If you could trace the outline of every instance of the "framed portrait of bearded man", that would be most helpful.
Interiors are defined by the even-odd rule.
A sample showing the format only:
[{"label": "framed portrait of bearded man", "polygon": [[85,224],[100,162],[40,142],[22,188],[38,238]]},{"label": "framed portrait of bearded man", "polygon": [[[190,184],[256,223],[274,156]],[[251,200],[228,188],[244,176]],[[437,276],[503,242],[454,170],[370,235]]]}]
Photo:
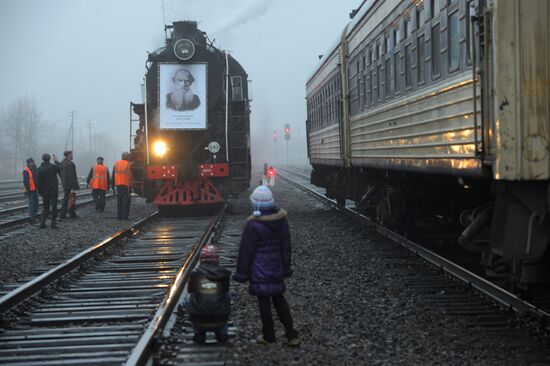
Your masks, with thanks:
[{"label": "framed portrait of bearded man", "polygon": [[186,64],[161,63],[159,66],[159,97],[160,129],[207,129],[207,67],[206,63]]}]

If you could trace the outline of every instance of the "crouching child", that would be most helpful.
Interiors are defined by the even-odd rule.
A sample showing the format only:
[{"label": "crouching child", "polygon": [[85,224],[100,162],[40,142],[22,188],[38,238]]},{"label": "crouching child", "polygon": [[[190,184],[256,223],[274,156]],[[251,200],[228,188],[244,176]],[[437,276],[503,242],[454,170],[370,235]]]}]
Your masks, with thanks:
[{"label": "crouching child", "polygon": [[228,337],[228,329],[227,324],[231,309],[229,290],[230,271],[219,266],[219,253],[217,248],[213,245],[207,245],[203,247],[200,256],[200,265],[192,271],[188,286],[188,296],[185,303],[185,307],[188,312],[189,316],[194,328],[194,333],[193,342],[200,344],[204,344],[206,339],[206,332],[210,331],[215,333],[216,340],[221,343],[226,341]]}]

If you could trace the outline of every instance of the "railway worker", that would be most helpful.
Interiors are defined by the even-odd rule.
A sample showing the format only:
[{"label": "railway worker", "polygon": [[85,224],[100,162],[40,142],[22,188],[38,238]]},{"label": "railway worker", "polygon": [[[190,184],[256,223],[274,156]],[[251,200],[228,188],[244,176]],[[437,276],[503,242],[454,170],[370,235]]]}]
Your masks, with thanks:
[{"label": "railway worker", "polygon": [[38,202],[37,179],[37,171],[35,163],[32,157],[26,160],[26,165],[23,171],[23,182],[25,190],[25,195],[28,200],[28,216],[32,221],[38,210]]},{"label": "railway worker", "polygon": [[58,200],[58,184],[59,186],[58,175],[61,172],[60,165],[54,154],[54,164],[50,164],[51,156],[47,153],[45,153],[41,156],[43,161],[37,171],[38,181],[37,190],[42,197],[43,205],[40,228],[46,228],[46,222],[47,216],[51,214],[51,228],[56,229],[57,206]]},{"label": "railway worker", "polygon": [[174,74],[172,78],[173,87],[172,91],[166,95],[166,108],[177,111],[192,111],[199,107],[201,102],[199,98],[191,89],[192,85],[195,81],[195,79],[191,73],[186,69],[178,69]]},{"label": "railway worker", "polygon": [[68,210],[69,212],[70,218],[78,218],[74,207],[69,207],[69,200],[71,193],[75,191],[80,189],[80,188],[76,171],[76,167],[73,161],[74,156],[72,151],[68,150],[63,153],[64,155],[64,160],[62,161],[60,166],[61,170],[61,175],[60,173],[62,187],[63,187],[64,194],[62,202],[60,216],[59,220],[61,221],[67,218],[66,214]]},{"label": "railway worker", "polygon": [[105,200],[106,192],[109,186],[110,178],[109,172],[107,167],[103,165],[104,160],[103,157],[97,157],[95,165],[91,168],[87,178],[87,185],[91,186],[92,190],[92,195],[95,205],[96,211],[100,212],[104,212],[105,206]]},{"label": "railway worker", "polygon": [[208,244],[203,247],[200,254],[200,265],[192,271],[188,286],[188,295],[185,300],[184,304],[194,328],[194,333],[193,342],[200,344],[204,344],[206,339],[206,331],[213,331],[218,342],[222,343],[226,341],[228,337],[228,330],[227,323],[231,309],[231,301],[229,293],[229,287],[230,271],[224,268],[219,266],[219,253],[216,246]]},{"label": "railway worker", "polygon": [[128,152],[123,152],[121,157],[122,159],[115,162],[112,172],[111,185],[114,191],[116,188],[117,202],[117,220],[128,220],[131,201],[130,190],[132,182],[132,175],[131,164],[129,161],[130,156]]},{"label": "railway worker", "polygon": [[286,210],[276,208],[271,190],[265,186],[260,186],[255,189],[250,197],[254,212],[247,220],[240,244],[236,274],[233,277],[235,281],[243,283],[249,281],[249,292],[258,297],[259,307],[262,324],[262,335],[258,337],[258,343],[263,344],[275,343],[274,323],[271,310],[271,302],[275,306],[279,319],[286,329],[287,345],[295,347],[299,346],[301,342],[297,332],[294,328],[292,318],[288,304],[283,295],[286,289],[284,278],[291,276],[291,241],[289,227],[286,218],[287,214]]}]

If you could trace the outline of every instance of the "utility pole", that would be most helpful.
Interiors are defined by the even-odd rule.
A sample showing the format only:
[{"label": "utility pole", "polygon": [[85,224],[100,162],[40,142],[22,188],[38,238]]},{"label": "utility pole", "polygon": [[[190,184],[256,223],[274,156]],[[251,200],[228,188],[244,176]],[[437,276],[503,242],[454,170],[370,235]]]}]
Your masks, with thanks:
[{"label": "utility pole", "polygon": [[66,143],[65,146],[65,151],[66,149],[67,151],[69,135],[71,138],[71,150],[75,149],[74,148],[74,119],[77,113],[75,112],[77,111],[69,111],[68,114],[71,118],[71,123],[69,133],[67,137]]},{"label": "utility pole", "polygon": [[19,164],[20,155],[21,143],[21,116],[19,115],[17,116],[16,117],[16,132],[15,141],[14,162],[14,168],[13,173],[15,177],[17,174],[17,168]]},{"label": "utility pole", "polygon": [[90,120],[88,123],[89,140],[89,149],[91,155],[92,153],[92,137],[91,133],[92,125]]}]

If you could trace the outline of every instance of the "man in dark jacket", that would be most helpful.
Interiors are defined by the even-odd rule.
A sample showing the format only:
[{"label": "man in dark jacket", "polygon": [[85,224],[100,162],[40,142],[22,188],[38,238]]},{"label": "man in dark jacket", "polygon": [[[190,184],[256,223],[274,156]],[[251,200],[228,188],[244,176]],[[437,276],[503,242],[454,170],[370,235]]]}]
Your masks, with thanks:
[{"label": "man in dark jacket", "polygon": [[51,207],[51,228],[57,228],[56,223],[58,195],[58,187],[59,183],[57,175],[60,173],[60,166],[56,160],[54,165],[50,163],[51,158],[49,154],[45,153],[42,157],[43,161],[37,172],[38,180],[38,193],[42,196],[43,204],[43,208],[40,228],[46,228],[46,219],[50,212],[50,205]]},{"label": "man in dark jacket", "polygon": [[218,249],[213,245],[207,245],[203,247],[200,256],[200,265],[192,271],[188,286],[188,291],[189,295],[185,305],[188,312],[195,331],[193,342],[201,344],[205,343],[206,331],[213,331],[218,342],[223,342],[228,338],[227,329],[227,323],[230,312],[229,280],[230,276],[230,272],[226,269],[219,266],[219,256]]},{"label": "man in dark jacket", "polygon": [[35,163],[32,157],[26,160],[27,165],[24,167],[23,174],[23,182],[25,190],[25,195],[28,200],[28,216],[32,221],[38,210],[38,193],[36,188],[37,184],[37,171]]},{"label": "man in dark jacket", "polygon": [[294,329],[292,317],[287,303],[283,295],[286,289],[284,278],[291,276],[291,246],[289,226],[286,219],[287,211],[276,209],[271,191],[265,186],[258,186],[251,196],[254,213],[248,219],[243,233],[239,250],[237,269],[234,280],[238,282],[250,281],[249,292],[258,297],[262,327],[262,336],[258,337],[258,342],[264,344],[275,342],[274,324],[271,311],[271,301],[277,312],[279,319],[285,328],[288,346],[299,346],[301,342],[298,336],[298,332]]},{"label": "man in dark jacket", "polygon": [[73,162],[73,151],[64,151],[64,159],[61,163],[61,172],[60,176],[61,178],[61,182],[64,192],[60,215],[60,221],[67,218],[66,214],[68,209],[71,218],[76,218],[78,217],[75,211],[74,207],[68,208],[69,198],[72,191],[80,189],[77,176],[75,164]]}]

